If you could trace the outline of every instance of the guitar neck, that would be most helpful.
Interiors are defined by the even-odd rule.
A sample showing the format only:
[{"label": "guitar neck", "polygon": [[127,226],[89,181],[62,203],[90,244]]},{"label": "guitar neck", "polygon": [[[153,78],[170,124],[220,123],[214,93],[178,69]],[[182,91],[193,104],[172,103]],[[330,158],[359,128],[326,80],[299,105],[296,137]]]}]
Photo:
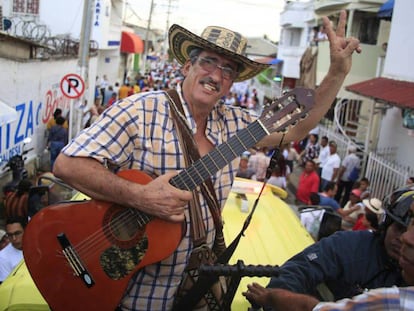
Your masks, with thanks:
[{"label": "guitar neck", "polygon": [[180,189],[191,191],[221,169],[245,151],[254,146],[267,135],[273,132],[282,131],[286,131],[288,127],[293,126],[302,119],[306,117],[308,112],[314,103],[314,91],[302,88],[295,88],[281,97],[264,106],[264,110],[260,119],[252,123],[246,128],[238,132],[227,141],[196,161],[189,167],[170,179],[169,183]]},{"label": "guitar neck", "polygon": [[199,185],[207,179],[212,176],[245,151],[254,146],[269,133],[262,125],[259,121],[255,121],[246,128],[238,132],[227,141],[196,161],[189,167],[181,172],[170,180],[170,184],[180,189],[190,191],[195,189]]}]

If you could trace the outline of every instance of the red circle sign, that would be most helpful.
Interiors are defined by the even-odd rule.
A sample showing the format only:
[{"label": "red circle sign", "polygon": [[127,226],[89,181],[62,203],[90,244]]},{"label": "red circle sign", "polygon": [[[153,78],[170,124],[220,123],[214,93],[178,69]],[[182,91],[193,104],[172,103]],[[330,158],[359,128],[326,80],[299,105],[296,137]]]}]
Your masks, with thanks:
[{"label": "red circle sign", "polygon": [[78,98],[82,96],[85,90],[85,84],[81,76],[77,74],[66,74],[62,79],[60,83],[60,88],[63,94],[64,95],[69,98],[74,99]]}]

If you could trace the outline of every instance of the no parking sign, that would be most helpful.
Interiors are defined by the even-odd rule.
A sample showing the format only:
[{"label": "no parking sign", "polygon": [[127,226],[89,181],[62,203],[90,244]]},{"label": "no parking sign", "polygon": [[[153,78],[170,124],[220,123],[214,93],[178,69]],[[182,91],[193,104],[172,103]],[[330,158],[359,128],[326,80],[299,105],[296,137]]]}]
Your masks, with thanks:
[{"label": "no parking sign", "polygon": [[64,95],[69,98],[74,99],[81,97],[83,95],[85,88],[85,84],[81,76],[77,74],[66,74],[62,79],[60,83],[60,88],[63,94]]}]

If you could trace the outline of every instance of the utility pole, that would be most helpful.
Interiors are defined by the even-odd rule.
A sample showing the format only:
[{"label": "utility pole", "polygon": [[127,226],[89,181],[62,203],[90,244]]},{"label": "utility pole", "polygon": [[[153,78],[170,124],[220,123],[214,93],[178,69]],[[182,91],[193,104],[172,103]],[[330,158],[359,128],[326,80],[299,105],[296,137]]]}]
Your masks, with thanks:
[{"label": "utility pole", "polygon": [[148,21],[146,33],[145,38],[144,52],[142,64],[142,69],[141,67],[142,74],[145,74],[146,61],[148,52],[148,47],[149,33],[151,26],[151,22],[154,6],[154,0],[151,0],[151,4]]},{"label": "utility pole", "polygon": [[93,11],[93,6],[96,0],[84,0],[84,4],[79,48],[78,57],[78,72],[85,84],[85,90],[82,96],[78,99],[79,103],[76,108],[74,104],[74,100],[71,100],[70,114],[70,118],[69,137],[70,139],[76,136],[80,132],[82,123],[84,106],[85,102],[85,98],[88,99],[89,79],[88,75],[89,69],[89,45],[91,34],[92,29]]},{"label": "utility pole", "polygon": [[166,57],[167,60],[168,58],[168,33],[170,21],[171,8],[171,4],[172,0],[168,0],[167,18],[166,23],[166,29],[165,33],[164,44],[163,49],[165,50],[163,52]]},{"label": "utility pole", "polygon": [[93,8],[94,0],[85,0],[84,5],[82,25],[80,37],[80,43],[78,59],[78,64],[80,71],[81,76],[83,77],[85,82],[88,77],[89,63],[89,45],[91,34],[92,28],[93,12]]}]

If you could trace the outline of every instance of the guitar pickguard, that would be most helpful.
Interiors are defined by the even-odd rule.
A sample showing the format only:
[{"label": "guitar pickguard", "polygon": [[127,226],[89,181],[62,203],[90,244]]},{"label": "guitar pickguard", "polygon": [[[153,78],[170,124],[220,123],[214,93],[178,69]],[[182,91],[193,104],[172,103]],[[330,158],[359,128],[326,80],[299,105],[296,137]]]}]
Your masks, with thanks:
[{"label": "guitar pickguard", "polygon": [[110,247],[103,252],[100,257],[100,263],[103,269],[110,279],[118,280],[126,276],[140,263],[142,259],[145,255],[148,248],[148,239],[145,234],[138,243],[138,244],[131,248],[127,249],[123,249],[115,245]]},{"label": "guitar pickguard", "polygon": [[141,261],[145,255],[148,249],[148,237],[145,231],[146,224],[141,223],[143,215],[137,210],[120,206],[116,204],[112,204],[105,214],[103,221],[103,226],[105,235],[112,245],[103,251],[100,257],[100,263],[107,276],[114,280],[118,280],[123,278],[129,274]]}]

